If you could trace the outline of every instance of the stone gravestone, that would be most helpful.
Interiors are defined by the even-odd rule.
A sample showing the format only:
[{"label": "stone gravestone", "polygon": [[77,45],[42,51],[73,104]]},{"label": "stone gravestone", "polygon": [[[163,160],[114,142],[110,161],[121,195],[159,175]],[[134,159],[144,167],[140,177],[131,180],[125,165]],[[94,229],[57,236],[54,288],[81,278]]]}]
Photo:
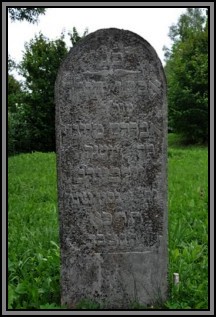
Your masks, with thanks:
[{"label": "stone gravestone", "polygon": [[167,122],[166,83],[162,65],[156,53],[149,43],[139,36],[129,31],[111,28],[99,30],[88,35],[72,48],[60,67],[55,85],[58,189],[59,212],[60,216],[61,272],[61,292],[62,304],[66,304],[68,308],[74,308],[82,299],[102,303],[104,308],[130,308],[131,303],[138,302],[145,305],[149,305],[165,300],[167,292],[167,174],[166,170],[167,150]]}]

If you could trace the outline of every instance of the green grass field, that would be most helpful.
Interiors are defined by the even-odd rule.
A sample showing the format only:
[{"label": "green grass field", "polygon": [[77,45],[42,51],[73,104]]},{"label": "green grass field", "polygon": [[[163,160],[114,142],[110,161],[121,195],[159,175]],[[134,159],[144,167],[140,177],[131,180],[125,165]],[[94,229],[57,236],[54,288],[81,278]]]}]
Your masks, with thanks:
[{"label": "green grass field", "polygon": [[[60,308],[59,269],[60,265],[58,231],[57,195],[56,176],[56,158],[54,153],[34,153],[18,155],[9,158],[8,167],[8,308],[15,309],[51,309]],[[179,140],[174,134],[169,134],[168,165],[169,233],[169,298],[162,308],[169,309],[208,309],[208,152],[206,147],[182,147]],[[98,305],[87,301],[76,308],[82,309],[97,309]],[[180,274],[180,282],[178,286],[173,286],[172,279],[174,271]],[[139,308],[138,304],[133,307]]]}]

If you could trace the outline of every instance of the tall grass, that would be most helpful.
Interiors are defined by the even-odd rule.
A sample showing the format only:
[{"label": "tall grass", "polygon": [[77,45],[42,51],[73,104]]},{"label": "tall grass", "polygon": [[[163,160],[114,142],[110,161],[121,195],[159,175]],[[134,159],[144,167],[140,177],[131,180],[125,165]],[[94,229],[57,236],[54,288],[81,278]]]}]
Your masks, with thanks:
[{"label": "tall grass", "polygon": [[[170,298],[166,304],[167,308],[177,308],[184,309],[188,308],[199,309],[208,309],[208,153],[206,147],[182,147],[177,139],[175,144],[175,137],[170,134],[168,154],[168,189],[169,217],[169,270],[170,292]],[[174,272],[180,273],[180,283],[178,287],[174,287],[172,283],[172,276]]]},{"label": "tall grass", "polygon": [[[60,267],[58,229],[56,174],[55,153],[33,153],[19,155],[9,158],[8,187],[8,308],[15,309],[54,309],[60,307],[59,266]],[[208,190],[207,186],[208,156],[207,149],[200,147],[182,147],[174,134],[169,136],[168,164],[169,210],[169,299],[161,308],[172,309],[208,309]],[[172,282],[172,276],[175,271],[180,274],[180,282],[178,286],[174,286]],[[99,307],[85,301],[85,305],[80,304],[78,308],[92,308]]]},{"label": "tall grass", "polygon": [[8,253],[9,307],[16,308],[43,308],[44,305],[51,304],[60,305],[59,274],[60,261],[59,256],[58,224],[56,182],[55,155],[52,153],[35,153],[31,154],[23,154],[9,158],[8,192]]}]

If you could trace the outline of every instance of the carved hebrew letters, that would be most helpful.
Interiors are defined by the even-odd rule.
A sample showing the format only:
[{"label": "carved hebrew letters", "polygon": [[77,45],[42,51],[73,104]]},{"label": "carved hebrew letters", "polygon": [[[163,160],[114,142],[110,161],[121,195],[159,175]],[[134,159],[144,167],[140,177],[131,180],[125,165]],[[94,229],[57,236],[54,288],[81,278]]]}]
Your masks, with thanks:
[{"label": "carved hebrew letters", "polygon": [[[115,186],[129,182],[134,179],[145,179],[146,175],[146,167],[149,162],[155,156],[155,150],[147,120],[141,120],[139,116],[136,122],[133,117],[133,111],[138,106],[131,101],[108,101],[108,105],[107,109],[110,116],[110,121],[98,123],[81,121],[61,126],[61,143],[63,147],[66,145],[72,145],[73,141],[77,141],[82,145],[79,157],[82,162],[71,169],[75,169],[71,178],[71,186],[77,186],[77,192],[71,193],[72,204],[81,208],[88,206],[92,208],[97,208],[102,205],[104,201],[112,201],[116,205],[116,193],[118,193],[118,200],[121,201],[118,207],[113,209],[113,214],[107,211],[107,203],[105,210],[96,213],[100,220],[99,224],[110,227],[107,234],[113,234],[112,224],[117,210],[125,210],[127,203],[122,198],[121,190],[116,191]],[[82,85],[80,80],[75,85],[77,91],[83,91],[87,88],[87,94],[97,94],[102,92],[102,87],[106,86],[106,82],[100,81],[95,85],[95,79],[91,82],[91,73],[87,72],[88,80]],[[145,221],[141,213],[133,209],[133,211],[129,211],[125,215],[127,225],[121,228],[122,232],[127,235],[133,230],[137,223],[141,224]],[[114,186],[113,192],[102,192],[93,193],[90,188],[82,192],[78,191],[78,188],[87,184],[97,186]],[[135,85],[134,81],[126,80],[124,83],[124,89],[133,89],[137,85],[138,89],[137,91],[146,89],[146,85],[139,81]],[[128,140],[133,143],[133,164],[131,164],[130,155],[125,147],[120,146],[119,140]],[[123,242],[120,244],[125,246],[125,250],[131,246],[136,247],[142,245],[144,248],[149,246],[143,243],[150,239],[142,239],[142,243],[136,239],[128,244]],[[102,246],[106,245],[109,249],[109,244],[105,243],[102,233],[98,233],[92,242],[94,245]],[[150,191],[145,189],[141,192],[144,198],[139,201],[144,200],[143,208],[149,208],[149,203]],[[116,80],[113,87],[119,91],[122,83]],[[119,166],[114,165],[119,160],[124,160],[126,163]],[[116,54],[113,61],[121,61],[120,55]],[[119,244],[112,242],[112,249]],[[120,120],[112,122],[112,116]],[[131,199],[134,205],[139,199]],[[94,165],[94,162],[100,162],[100,165]],[[102,228],[97,227],[97,231],[100,232]],[[126,121],[121,121],[124,116]],[[106,162],[110,162],[108,168]],[[104,142],[109,139],[111,142]],[[134,120],[129,120],[130,116]],[[97,195],[98,201],[96,200]]]},{"label": "carved hebrew letters", "polygon": [[166,261],[163,256],[167,253],[166,242],[167,221],[166,208],[166,124],[167,120],[166,99],[166,85],[162,65],[152,47],[139,36],[128,31],[113,29],[95,31],[79,41],[72,49],[61,64],[55,86],[56,112],[56,140],[58,175],[58,192],[61,252],[61,277],[62,303],[74,308],[76,303],[83,298],[98,299],[105,302],[108,308],[126,307],[136,298],[147,304],[156,301],[166,288]]}]

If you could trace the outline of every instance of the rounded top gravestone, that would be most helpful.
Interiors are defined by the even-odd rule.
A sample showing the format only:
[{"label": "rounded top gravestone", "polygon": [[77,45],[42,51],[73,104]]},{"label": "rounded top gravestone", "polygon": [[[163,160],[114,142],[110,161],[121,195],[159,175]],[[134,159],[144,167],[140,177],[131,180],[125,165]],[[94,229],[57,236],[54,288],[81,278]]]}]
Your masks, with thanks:
[{"label": "rounded top gravestone", "polygon": [[166,169],[167,129],[166,82],[162,65],[156,53],[149,43],[136,34],[129,31],[114,29],[99,30],[86,36],[72,48],[60,67],[55,85],[56,113],[56,135],[58,182],[58,194],[60,221],[62,303],[72,307],[82,299],[87,298],[98,301],[108,308],[127,308],[132,300],[145,304],[153,303],[160,297],[163,301],[166,297],[167,287],[167,177]]}]

